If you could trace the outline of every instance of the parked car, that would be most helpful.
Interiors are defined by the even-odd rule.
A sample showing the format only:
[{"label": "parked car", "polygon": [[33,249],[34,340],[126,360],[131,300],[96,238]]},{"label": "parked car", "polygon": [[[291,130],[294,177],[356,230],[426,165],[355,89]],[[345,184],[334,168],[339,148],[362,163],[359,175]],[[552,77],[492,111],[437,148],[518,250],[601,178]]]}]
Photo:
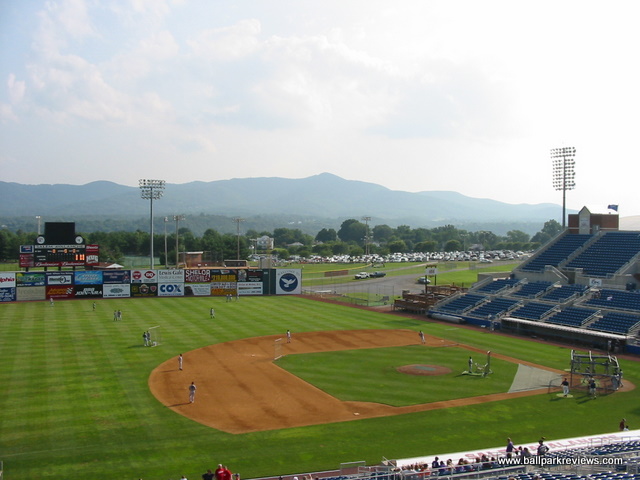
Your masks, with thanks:
[{"label": "parked car", "polygon": [[417,283],[422,284],[429,284],[431,283],[429,279],[425,276],[418,278]]},{"label": "parked car", "polygon": [[380,278],[386,276],[386,273],[384,272],[377,271],[370,274],[369,277],[374,278]]},{"label": "parked car", "polygon": [[355,275],[355,279],[362,279],[369,278],[369,273],[367,272],[361,272]]}]

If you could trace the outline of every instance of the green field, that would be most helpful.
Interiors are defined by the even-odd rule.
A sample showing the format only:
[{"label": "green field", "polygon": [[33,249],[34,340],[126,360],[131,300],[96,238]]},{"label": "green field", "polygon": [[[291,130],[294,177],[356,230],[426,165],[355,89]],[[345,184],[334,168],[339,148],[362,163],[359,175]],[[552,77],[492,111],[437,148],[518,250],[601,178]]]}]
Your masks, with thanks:
[{"label": "green field", "polygon": [[[559,369],[568,368],[570,349],[458,326],[419,320],[294,297],[252,297],[229,303],[217,298],[174,298],[99,300],[95,312],[90,301],[58,301],[52,308],[47,301],[0,305],[0,413],[0,459],[4,464],[4,479],[83,478],[166,480],[180,477],[197,478],[206,470],[222,462],[246,478],[333,469],[343,462],[364,460],[373,465],[385,458],[401,458],[502,445],[508,435],[517,443],[533,442],[542,435],[550,439],[615,431],[621,417],[626,417],[632,429],[640,425],[640,389],[591,399],[577,390],[573,399],[560,399],[553,394],[388,417],[238,435],[227,434],[196,423],[161,405],[150,393],[147,382],[150,372],[169,357],[215,343],[276,333],[329,330],[408,328]],[[386,390],[372,382],[358,383],[332,360],[323,373],[325,361],[315,365],[312,374],[325,377],[337,396],[353,394],[362,399],[371,398],[371,390]],[[408,361],[404,349],[395,352],[385,349],[372,355],[384,378],[384,370]],[[153,325],[161,325],[163,344],[155,348],[142,347],[142,332]],[[623,360],[626,380],[638,384],[640,380],[640,366],[636,360]],[[382,400],[404,404],[422,400],[395,391]],[[123,322],[112,322],[114,309],[123,310]],[[209,319],[210,307],[216,308],[216,320]],[[388,389],[403,391],[390,382]]]},{"label": "green field", "polygon": [[[467,367],[467,360],[470,354],[469,350],[457,347],[429,348],[416,345],[412,346],[317,353],[285,356],[277,361],[278,365],[319,388],[344,401],[362,401],[379,403],[395,406],[401,406],[426,403],[482,395],[507,392],[517,371],[516,364],[493,358],[491,364],[494,374],[485,377],[461,374]],[[451,373],[436,377],[429,377],[403,374],[397,371],[396,367],[415,364],[436,365],[451,368]],[[335,378],[348,377],[349,382],[336,382]],[[485,357],[481,356],[480,360],[484,363]]]}]

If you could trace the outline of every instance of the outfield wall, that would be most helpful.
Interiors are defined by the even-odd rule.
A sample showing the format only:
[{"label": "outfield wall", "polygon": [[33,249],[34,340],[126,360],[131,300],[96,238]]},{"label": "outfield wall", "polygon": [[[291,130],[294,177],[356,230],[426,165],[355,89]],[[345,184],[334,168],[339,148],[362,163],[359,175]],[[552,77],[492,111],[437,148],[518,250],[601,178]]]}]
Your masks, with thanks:
[{"label": "outfield wall", "polygon": [[0,276],[0,302],[79,299],[170,297],[196,296],[200,297],[219,296],[276,295],[301,294],[302,269],[171,269],[163,270],[143,269],[136,270],[47,271],[43,272],[3,272]]}]

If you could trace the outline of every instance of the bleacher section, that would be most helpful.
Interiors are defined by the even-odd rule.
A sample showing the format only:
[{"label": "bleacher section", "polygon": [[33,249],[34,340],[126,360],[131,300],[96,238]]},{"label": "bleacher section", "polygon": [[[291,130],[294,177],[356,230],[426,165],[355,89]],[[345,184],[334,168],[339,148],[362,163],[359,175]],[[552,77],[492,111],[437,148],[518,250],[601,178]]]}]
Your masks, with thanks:
[{"label": "bleacher section", "polygon": [[468,312],[469,315],[479,318],[497,318],[510,310],[521,302],[518,300],[503,298],[496,298]]},{"label": "bleacher section", "polygon": [[511,317],[526,319],[531,320],[540,320],[552,312],[556,307],[556,306],[552,304],[548,304],[537,302],[531,302],[510,312]]},{"label": "bleacher section", "polygon": [[590,245],[580,254],[566,265],[566,268],[582,268],[585,274],[589,276],[602,277],[613,274],[634,257],[640,250],[640,232],[617,232],[608,232],[601,236],[597,241]]},{"label": "bleacher section", "polygon": [[443,305],[439,306],[439,311],[447,313],[453,313],[458,314],[463,313],[479,305],[487,299],[487,297],[482,295],[470,294],[465,294]]},{"label": "bleacher section", "polygon": [[599,348],[608,348],[611,344],[619,352],[640,354],[640,289],[635,285],[640,285],[640,232],[603,231],[593,234],[564,233],[535,256],[512,271],[507,279],[503,273],[489,275],[466,293],[456,294],[455,300],[445,299],[429,306],[426,311],[433,318],[459,323],[466,322],[483,328],[498,329],[523,335],[546,337]]},{"label": "bleacher section", "polygon": [[630,330],[640,324],[640,315],[635,315],[618,312],[607,312],[602,318],[587,326],[588,329],[623,334],[628,334]]},{"label": "bleacher section", "polygon": [[556,324],[576,327],[580,327],[586,323],[597,314],[597,310],[578,307],[568,307],[546,319],[545,321]]},{"label": "bleacher section", "polygon": [[525,298],[535,298],[539,296],[551,288],[553,284],[549,282],[532,282],[524,285],[518,290],[512,293],[510,295]]},{"label": "bleacher section", "polygon": [[587,291],[589,287],[583,285],[575,284],[570,285],[564,285],[559,287],[555,287],[548,290],[549,291],[538,298],[542,300],[554,302],[561,303],[566,301],[575,295],[583,295]]},{"label": "bleacher section", "polygon": [[543,271],[546,265],[550,265],[556,267],[562,262],[566,260],[569,256],[594,236],[587,234],[566,234],[520,268],[524,271]]},{"label": "bleacher section", "polygon": [[585,302],[586,305],[595,306],[608,309],[616,309],[640,312],[640,293],[620,290],[607,289],[603,289],[594,296]]},{"label": "bleacher section", "polygon": [[[396,480],[423,480],[430,477],[451,479],[498,480],[640,480],[640,449],[639,430],[634,430],[591,436],[548,441],[551,450],[544,456],[544,463],[535,461],[537,444],[525,444],[526,450],[534,454],[525,461],[505,461],[506,454],[504,447],[497,447],[465,452],[443,453],[428,456],[399,459],[392,462],[398,467]],[[492,459],[490,468],[473,469],[464,473],[455,473],[460,458],[465,463],[475,467],[481,457]],[[443,474],[432,466],[434,459],[452,459],[454,468]],[[606,461],[597,457],[607,457]],[[518,464],[525,469],[517,469]]]},{"label": "bleacher section", "polygon": [[490,294],[494,294],[502,292],[506,289],[512,287],[517,284],[520,280],[512,279],[497,279],[477,289],[476,292]]}]

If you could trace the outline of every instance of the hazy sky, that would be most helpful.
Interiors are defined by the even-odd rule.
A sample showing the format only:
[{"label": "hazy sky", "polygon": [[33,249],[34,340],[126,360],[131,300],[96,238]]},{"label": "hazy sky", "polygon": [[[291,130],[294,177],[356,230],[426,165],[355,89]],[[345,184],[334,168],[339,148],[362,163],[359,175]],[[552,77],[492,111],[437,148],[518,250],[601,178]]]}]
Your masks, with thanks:
[{"label": "hazy sky", "polygon": [[637,192],[639,180],[640,88],[638,2],[575,1],[283,0],[0,0],[0,180],[32,184],[83,184],[100,179],[135,186],[140,178],[165,179],[169,184],[251,177],[301,178],[325,172],[405,191],[453,190],[472,197],[491,198],[510,203],[562,203],[562,195],[552,187],[551,147],[575,146],[576,189],[567,193],[567,208],[589,207],[593,213],[606,213],[608,204],[619,204],[621,216],[640,214]]}]

